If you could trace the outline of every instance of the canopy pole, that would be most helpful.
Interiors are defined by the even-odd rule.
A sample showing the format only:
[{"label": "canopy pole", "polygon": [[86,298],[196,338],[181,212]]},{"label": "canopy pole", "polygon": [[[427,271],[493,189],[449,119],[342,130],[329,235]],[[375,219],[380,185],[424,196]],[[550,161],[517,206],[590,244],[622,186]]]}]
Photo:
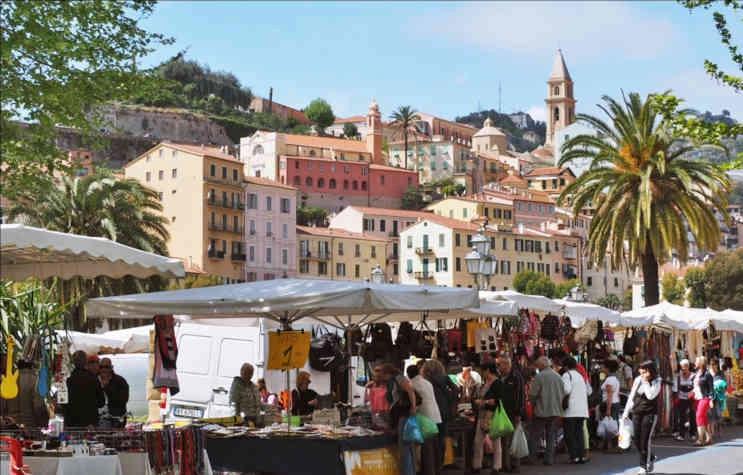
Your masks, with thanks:
[{"label": "canopy pole", "polygon": [[[286,369],[285,381],[286,385],[287,397],[287,402],[288,402],[286,410],[287,416],[287,432],[291,432],[292,409],[293,407],[292,395],[290,387],[290,370]],[[280,317],[281,329],[284,331],[289,331],[291,328],[291,323],[288,311],[285,311],[283,316]]]},{"label": "canopy pole", "polygon": [[346,349],[348,357],[348,365],[347,376],[346,376],[348,388],[347,391],[347,401],[350,408],[353,408],[353,371],[354,367],[352,364],[352,342],[350,337],[350,333],[354,327],[352,323],[352,319],[351,315],[348,315],[348,323],[345,334],[346,340]]}]

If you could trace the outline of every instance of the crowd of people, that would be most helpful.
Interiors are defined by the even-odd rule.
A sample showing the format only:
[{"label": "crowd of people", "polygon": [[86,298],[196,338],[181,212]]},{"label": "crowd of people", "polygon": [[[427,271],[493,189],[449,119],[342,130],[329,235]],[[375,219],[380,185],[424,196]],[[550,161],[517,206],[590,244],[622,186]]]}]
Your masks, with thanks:
[{"label": "crowd of people", "polygon": [[123,377],[115,373],[111,359],[107,358],[99,359],[98,355],[88,355],[83,351],[77,351],[71,356],[74,369],[66,381],[68,396],[68,402],[64,407],[65,426],[73,427],[121,428],[125,426],[127,418],[127,405],[129,398],[129,385]]}]

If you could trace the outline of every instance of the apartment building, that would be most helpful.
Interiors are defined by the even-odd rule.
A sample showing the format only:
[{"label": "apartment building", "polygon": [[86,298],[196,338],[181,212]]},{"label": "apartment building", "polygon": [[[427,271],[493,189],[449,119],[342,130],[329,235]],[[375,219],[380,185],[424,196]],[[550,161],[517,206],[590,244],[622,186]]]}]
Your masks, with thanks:
[{"label": "apartment building", "polygon": [[399,233],[432,214],[429,212],[355,206],[349,206],[329,219],[329,228],[386,239],[386,259],[385,263],[380,262],[388,280],[398,281],[399,275]]},{"label": "apartment building", "polygon": [[[378,264],[384,268],[387,257],[387,239],[363,233],[356,233],[343,230],[317,227],[296,226],[297,239],[298,277],[337,280],[360,281],[370,280],[372,271]],[[391,276],[386,276],[386,280],[390,280]]]},{"label": "apartment building", "polygon": [[491,225],[510,225],[514,224],[513,201],[508,199],[499,197],[482,195],[473,195],[475,196],[454,197],[450,197],[427,206],[426,209],[440,216],[467,221],[477,218],[484,218]]},{"label": "apartment building", "polygon": [[267,178],[253,177],[245,177],[245,232],[244,257],[246,261],[245,268],[245,280],[249,282],[253,281],[295,277],[297,265],[296,252],[296,214],[297,192],[296,188],[278,183]]},{"label": "apartment building", "polygon": [[[409,140],[407,154],[407,170],[418,171],[418,179],[421,184],[437,181],[448,178],[452,178],[455,174],[464,174],[471,173],[473,156],[468,142],[462,139],[449,139],[438,136],[428,137],[424,136]],[[389,156],[388,161],[390,166],[404,169],[406,165],[404,140],[397,140],[389,143]]]},{"label": "apartment building", "polygon": [[492,183],[483,187],[483,194],[487,199],[492,198],[510,199],[513,203],[514,219],[514,224],[537,228],[544,222],[549,220],[554,216],[555,210],[555,200],[551,198],[548,194],[538,191],[528,190],[524,190],[517,188],[504,187],[499,184]]},{"label": "apartment building", "polygon": [[135,179],[158,192],[163,208],[163,215],[168,219],[167,228],[170,234],[168,249],[171,256],[179,257],[208,274],[219,276],[226,282],[236,282],[244,280],[244,221],[243,168],[240,161],[217,147],[169,142],[162,142],[134,159],[125,166],[124,171],[126,177]]},{"label": "apartment building", "polygon": [[[472,237],[479,231],[479,227],[473,223],[441,216],[434,215],[403,231],[400,238],[400,284],[420,284],[465,287],[475,287],[474,279],[467,271],[465,257],[472,249]],[[488,226],[485,230],[485,236],[490,239],[491,252],[497,259],[496,274],[491,277],[488,288],[492,290],[506,290],[512,287],[513,277],[522,270],[528,269],[545,274],[557,283],[573,278],[580,278],[581,268],[580,264],[581,248],[580,239],[559,231],[551,232],[517,226],[509,230],[496,226]]]},{"label": "apartment building", "polygon": [[576,177],[570,168],[550,167],[552,168],[537,168],[526,174],[524,177],[527,181],[528,189],[548,193],[551,198],[556,199],[566,187],[575,181]]}]

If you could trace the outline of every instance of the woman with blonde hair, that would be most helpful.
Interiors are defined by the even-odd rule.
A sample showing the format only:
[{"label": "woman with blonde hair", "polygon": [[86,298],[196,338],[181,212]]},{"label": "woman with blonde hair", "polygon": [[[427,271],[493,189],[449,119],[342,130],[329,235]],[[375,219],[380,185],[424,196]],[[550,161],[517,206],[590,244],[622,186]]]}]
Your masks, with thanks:
[{"label": "woman with blonde hair", "polygon": [[292,392],[292,415],[298,415],[300,416],[312,414],[312,413],[317,405],[317,398],[318,394],[313,390],[309,389],[309,385],[311,384],[311,376],[309,372],[305,371],[300,371],[296,379],[296,388]]},{"label": "woman with blonde hair", "polygon": [[713,396],[713,375],[708,371],[706,358],[703,356],[698,356],[695,361],[695,365],[697,369],[697,375],[694,388],[695,397],[698,402],[696,410],[696,422],[698,434],[698,440],[693,444],[696,446],[702,446],[711,444],[711,432],[709,426],[709,419],[708,412],[714,407]]}]

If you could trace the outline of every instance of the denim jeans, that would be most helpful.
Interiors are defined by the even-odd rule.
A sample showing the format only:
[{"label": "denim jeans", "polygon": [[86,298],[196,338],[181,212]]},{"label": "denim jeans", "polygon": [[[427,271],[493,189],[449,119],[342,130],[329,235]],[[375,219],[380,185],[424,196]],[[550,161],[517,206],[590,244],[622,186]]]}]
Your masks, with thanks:
[{"label": "denim jeans", "polygon": [[416,475],[415,464],[415,454],[414,450],[415,446],[414,443],[407,442],[403,440],[403,429],[408,418],[406,417],[400,417],[398,424],[398,439],[400,471],[400,475]]}]

